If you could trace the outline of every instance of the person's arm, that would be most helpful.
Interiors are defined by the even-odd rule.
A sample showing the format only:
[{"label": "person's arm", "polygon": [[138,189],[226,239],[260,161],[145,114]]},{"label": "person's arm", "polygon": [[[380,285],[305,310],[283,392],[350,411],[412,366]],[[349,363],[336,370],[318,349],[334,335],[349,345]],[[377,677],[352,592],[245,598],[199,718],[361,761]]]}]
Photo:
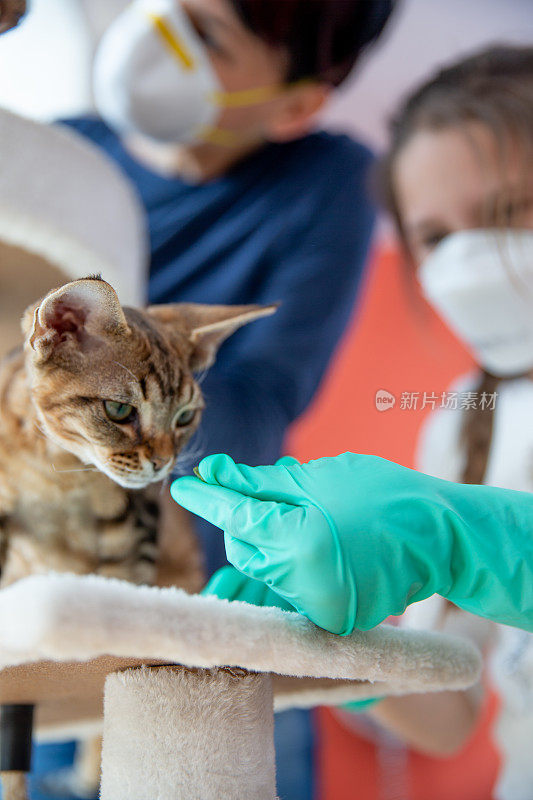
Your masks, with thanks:
[{"label": "person's arm", "polygon": [[[314,395],[353,310],[368,251],[374,220],[374,209],[365,196],[365,175],[371,162],[370,155],[361,148],[355,161],[331,165],[336,171],[313,197],[299,196],[278,222],[279,232],[270,250],[264,254],[260,282],[255,286],[254,303],[281,302],[276,315],[241,330],[223,346],[214,365],[202,381],[206,405],[196,446],[204,453],[225,451],[238,461],[252,464],[271,463],[280,456],[287,428],[306,408]],[[209,523],[200,522],[197,527],[206,551],[209,573],[226,563],[223,542]]]},{"label": "person's arm", "polygon": [[[434,756],[450,756],[462,749],[472,735],[479,722],[484,707],[485,693],[485,683],[483,677],[476,685],[465,690],[386,698],[379,706],[371,710],[373,718],[417,751]],[[464,638],[478,647],[485,659],[495,640],[497,627],[494,623],[463,611],[437,594],[427,600],[410,606],[400,621],[401,628],[420,630],[433,630],[443,633]]]},{"label": "person's arm", "polygon": [[[415,750],[434,756],[449,756],[460,750],[472,735],[481,715],[485,695],[484,686],[482,682],[466,690],[388,698],[372,711],[373,718]],[[417,469],[426,474],[452,481],[460,480],[464,467],[465,456],[461,435],[464,412],[456,409],[439,409],[431,413],[425,421],[419,436],[416,454]],[[400,621],[402,627],[433,630],[463,636],[476,644],[485,655],[494,637],[495,625],[487,620],[473,616],[459,609],[441,597],[435,596],[409,607]],[[475,376],[469,375],[461,378],[452,388],[456,391],[475,389]]]},{"label": "person's arm", "polygon": [[[388,697],[369,711],[375,720],[414,750],[435,757],[451,756],[459,751],[471,737],[479,721],[483,709],[485,693],[483,681],[465,690],[396,697]],[[463,411],[450,409],[440,409],[428,415],[420,434],[416,453],[417,469],[426,474],[452,481],[460,479],[464,466],[464,451],[461,440]],[[401,627],[430,630],[463,636],[475,644],[485,654],[493,638],[495,625],[487,620],[468,614],[437,595],[408,607],[400,622]],[[456,390],[471,389],[475,383],[471,378],[462,380]]]},{"label": "person's arm", "polygon": [[411,695],[386,698],[376,705],[369,711],[374,719],[415,750],[430,756],[452,756],[464,746],[471,736],[479,719],[480,703],[481,696],[468,690],[460,692],[441,692],[434,694]]},{"label": "person's arm", "polygon": [[229,560],[248,577],[261,580],[319,626],[336,633],[348,634],[355,628],[370,629],[391,615],[400,615],[409,604],[438,593],[462,608],[487,619],[533,631],[533,494],[491,487],[458,484],[425,475],[377,457],[347,453],[334,458],[324,458],[304,464],[285,460],[279,465],[255,468],[236,464],[225,455],[207,457],[199,466],[200,478],[184,477],[170,487],[175,501],[198,513],[225,531],[225,545]]}]

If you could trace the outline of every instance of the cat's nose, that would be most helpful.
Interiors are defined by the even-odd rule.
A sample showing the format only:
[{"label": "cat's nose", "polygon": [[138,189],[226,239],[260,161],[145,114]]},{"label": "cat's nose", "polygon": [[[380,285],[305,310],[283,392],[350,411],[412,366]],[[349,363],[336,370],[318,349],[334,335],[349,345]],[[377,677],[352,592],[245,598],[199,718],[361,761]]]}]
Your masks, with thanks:
[{"label": "cat's nose", "polygon": [[149,458],[155,472],[162,470],[166,466],[167,466],[170,460],[168,457],[158,456],[153,455]]}]

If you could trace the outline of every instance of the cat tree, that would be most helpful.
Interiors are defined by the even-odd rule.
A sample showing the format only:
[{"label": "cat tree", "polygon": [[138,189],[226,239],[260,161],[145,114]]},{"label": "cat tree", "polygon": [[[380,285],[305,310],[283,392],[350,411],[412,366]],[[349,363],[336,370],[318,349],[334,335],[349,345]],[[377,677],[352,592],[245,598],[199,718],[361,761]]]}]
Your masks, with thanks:
[{"label": "cat tree", "polygon": [[[28,577],[0,592],[0,768],[12,775],[11,798],[15,798],[21,772],[28,770],[34,705],[37,730],[81,729],[105,716],[101,800],[274,800],[276,791],[273,739],[273,708],[304,707],[374,696],[465,688],[477,680],[481,664],[477,651],[466,642],[436,634],[401,631],[386,627],[341,638],[324,632],[297,614],[193,595],[178,590],[141,587],[102,578],[58,575]],[[93,146],[69,130],[41,125],[0,110],[0,304],[0,354],[19,339],[19,319],[26,305],[65,280],[99,272],[116,288],[122,303],[143,303],[146,260],[145,222],[135,195],[117,168]]]},{"label": "cat tree", "polygon": [[306,707],[371,697],[465,688],[479,679],[480,655],[469,642],[441,634],[401,630],[383,625],[373,631],[342,637],[327,633],[296,613],[188,594],[181,590],[143,587],[95,576],[50,575],[25,578],[0,592],[0,703],[22,706],[36,705],[36,727],[87,722],[104,712],[104,731],[101,800],[276,800],[273,734],[273,708]]}]

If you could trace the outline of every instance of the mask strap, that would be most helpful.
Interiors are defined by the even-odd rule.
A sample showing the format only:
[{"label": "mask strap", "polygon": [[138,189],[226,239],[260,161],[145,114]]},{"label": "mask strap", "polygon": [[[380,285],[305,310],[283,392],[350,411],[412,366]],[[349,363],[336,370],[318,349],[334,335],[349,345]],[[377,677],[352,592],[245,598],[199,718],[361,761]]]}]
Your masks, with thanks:
[{"label": "mask strap", "polygon": [[311,84],[311,79],[302,79],[286,84],[279,84],[234,91],[216,91],[210,94],[210,98],[217,106],[225,108],[245,107],[262,103],[274,99],[286,91],[301,86]]},{"label": "mask strap", "polygon": [[154,13],[148,12],[147,16],[153,24],[155,30],[164,44],[170,52],[179,62],[184,70],[193,70],[196,65],[195,61],[183,38],[177,35],[177,34],[163,17]]},{"label": "mask strap", "polygon": [[[304,78],[287,84],[281,84],[234,91],[215,91],[208,96],[218,107],[227,108],[243,107],[260,103],[273,99],[285,91],[295,87],[312,83],[312,79]],[[237,132],[221,128],[206,126],[197,131],[198,138],[207,143],[228,147],[234,146],[242,141],[242,137]]]},{"label": "mask strap", "polygon": [[[224,108],[231,108],[251,106],[274,99],[286,90],[311,83],[311,79],[301,79],[288,84],[279,84],[240,90],[230,91],[218,90],[210,93],[209,98],[215,105]],[[147,15],[163,43],[169,51],[179,62],[184,69],[193,71],[197,65],[182,36],[178,35],[165,18],[149,11]]]},{"label": "mask strap", "polygon": [[206,143],[227,147],[232,147],[239,144],[242,140],[242,136],[233,131],[214,127],[204,127],[199,129],[196,134],[199,140]]}]

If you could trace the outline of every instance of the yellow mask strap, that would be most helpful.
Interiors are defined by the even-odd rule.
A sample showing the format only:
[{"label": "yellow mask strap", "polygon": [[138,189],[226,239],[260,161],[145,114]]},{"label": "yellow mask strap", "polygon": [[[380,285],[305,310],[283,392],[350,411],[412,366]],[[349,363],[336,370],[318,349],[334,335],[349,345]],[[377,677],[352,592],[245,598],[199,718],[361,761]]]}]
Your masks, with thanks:
[{"label": "yellow mask strap", "polygon": [[[309,79],[304,79],[288,84],[281,84],[231,91],[217,90],[210,94],[209,99],[216,105],[223,108],[234,108],[254,105],[274,99],[288,89],[309,83]],[[162,16],[149,12],[147,16],[153,24],[155,30],[168,50],[178,61],[185,70],[194,70],[196,66],[195,59],[184,41]]]},{"label": "yellow mask strap", "polygon": [[229,108],[242,107],[259,104],[273,99],[283,92],[284,86],[271,86],[259,87],[242,90],[232,91],[215,91],[210,96],[211,100],[219,107]]},{"label": "yellow mask strap", "polygon": [[233,131],[215,127],[203,127],[197,131],[197,136],[199,140],[207,143],[225,147],[233,147],[241,143],[243,137],[238,133]]},{"label": "yellow mask strap", "polygon": [[183,39],[177,34],[163,17],[149,12],[148,16],[160,38],[169,51],[179,62],[185,70],[193,70],[196,66],[194,58]]},{"label": "yellow mask strap", "polygon": [[288,90],[311,83],[310,79],[303,79],[287,84],[279,84],[234,91],[215,91],[210,95],[210,99],[219,107],[228,108],[244,107],[259,104],[274,99]]}]

